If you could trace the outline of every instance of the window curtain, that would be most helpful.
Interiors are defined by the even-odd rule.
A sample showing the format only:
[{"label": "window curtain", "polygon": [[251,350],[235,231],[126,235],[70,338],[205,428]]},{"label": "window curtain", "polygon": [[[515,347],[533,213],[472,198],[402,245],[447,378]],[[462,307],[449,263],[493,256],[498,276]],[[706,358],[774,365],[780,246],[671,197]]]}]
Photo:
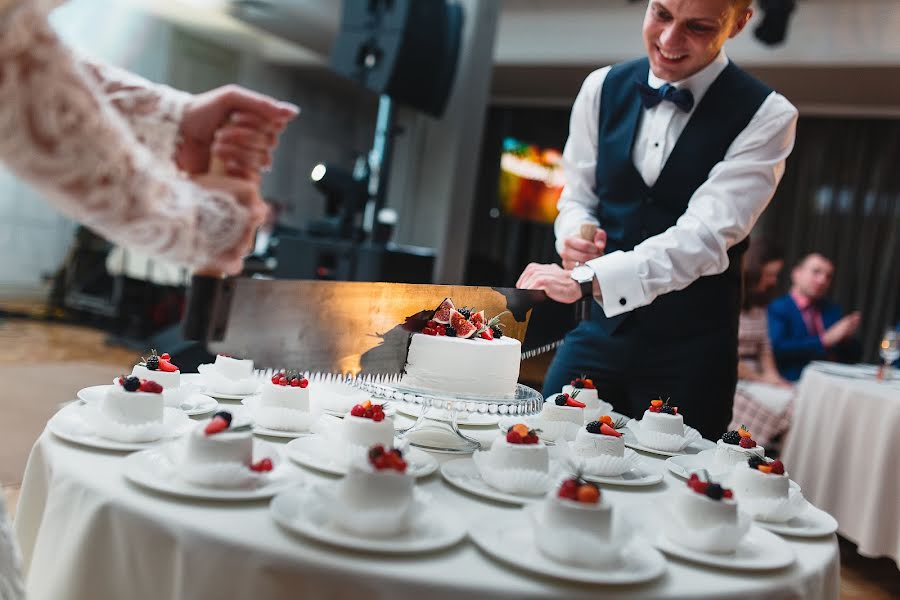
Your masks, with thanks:
[{"label": "window curtain", "polygon": [[900,318],[900,119],[875,119],[800,118],[796,146],[788,161],[784,178],[761,224],[767,234],[784,245],[786,256],[785,280],[789,280],[790,267],[809,251],[819,251],[834,262],[835,273],[830,297],[847,312],[858,309],[862,315],[862,324],[857,335],[863,346],[863,361],[878,362],[878,346],[885,329],[896,324]]}]

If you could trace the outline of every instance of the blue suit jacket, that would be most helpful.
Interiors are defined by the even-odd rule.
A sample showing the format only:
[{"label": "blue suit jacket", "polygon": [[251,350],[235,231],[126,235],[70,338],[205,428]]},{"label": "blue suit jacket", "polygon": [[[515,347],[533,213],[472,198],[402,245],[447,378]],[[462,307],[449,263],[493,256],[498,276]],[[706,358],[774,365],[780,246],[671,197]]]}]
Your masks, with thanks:
[{"label": "blue suit jacket", "polygon": [[[793,381],[798,380],[804,367],[814,360],[836,360],[842,362],[854,362],[859,359],[860,349],[857,340],[848,340],[830,349],[825,350],[818,336],[810,334],[799,309],[788,293],[773,301],[768,307],[768,327],[770,340],[778,369],[784,378]],[[838,305],[827,301],[821,301],[819,307],[822,315],[823,325],[827,329],[843,316],[843,312]]]}]

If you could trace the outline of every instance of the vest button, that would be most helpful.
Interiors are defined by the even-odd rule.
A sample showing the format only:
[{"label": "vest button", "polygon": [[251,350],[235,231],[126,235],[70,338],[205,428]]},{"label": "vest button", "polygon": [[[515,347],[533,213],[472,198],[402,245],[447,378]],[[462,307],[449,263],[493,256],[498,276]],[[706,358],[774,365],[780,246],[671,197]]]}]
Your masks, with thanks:
[{"label": "vest button", "polygon": [[621,306],[625,306],[627,302],[626,298],[622,297],[619,299],[619,303]]}]

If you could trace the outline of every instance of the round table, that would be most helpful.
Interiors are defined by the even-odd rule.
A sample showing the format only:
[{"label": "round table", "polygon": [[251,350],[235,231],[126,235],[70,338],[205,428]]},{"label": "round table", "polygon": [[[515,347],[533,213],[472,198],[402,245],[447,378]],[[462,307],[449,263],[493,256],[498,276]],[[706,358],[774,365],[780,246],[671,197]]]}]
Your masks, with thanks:
[{"label": "round table", "polygon": [[815,362],[804,370],[796,392],[793,421],[784,450],[784,459],[792,478],[800,484],[806,499],[837,518],[841,535],[857,543],[859,554],[872,557],[891,556],[900,567],[900,481],[897,463],[900,449],[900,381],[878,382],[873,377],[874,367],[863,365],[854,366]]},{"label": "round table", "polygon": [[[666,575],[650,583],[625,586],[584,585],[538,576],[500,564],[478,550],[469,539],[443,551],[409,556],[383,556],[347,551],[314,542],[285,531],[270,518],[268,501],[238,502],[191,501],[154,493],[129,483],[122,474],[123,453],[101,451],[68,443],[45,431],[35,444],[26,469],[15,526],[22,548],[30,600],[95,600],[121,598],[135,600],[228,598],[234,600],[314,598],[461,598],[594,598],[598,597],[690,599],[732,597],[744,600],[771,598],[839,598],[839,557],[835,535],[816,539],[788,539],[797,556],[794,565],[776,571],[742,572],[705,567],[669,558]],[[449,516],[470,521],[492,514],[502,516],[519,508],[483,500],[448,485],[437,472],[417,483],[449,508]],[[662,483],[646,488],[601,486],[606,497],[614,504],[659,501],[670,487],[684,483],[667,472]],[[309,482],[335,479],[296,466],[298,476]],[[468,430],[485,441],[499,434],[497,429]],[[663,459],[646,456],[645,461],[653,468],[664,471]],[[435,455],[442,462],[456,457]]]}]

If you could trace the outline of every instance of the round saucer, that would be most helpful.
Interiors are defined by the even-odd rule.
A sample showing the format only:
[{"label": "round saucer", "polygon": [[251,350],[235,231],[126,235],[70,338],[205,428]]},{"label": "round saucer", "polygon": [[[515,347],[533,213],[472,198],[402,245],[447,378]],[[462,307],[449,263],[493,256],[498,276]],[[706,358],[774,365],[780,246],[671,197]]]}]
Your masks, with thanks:
[{"label": "round saucer", "polygon": [[192,429],[194,423],[180,410],[168,407],[164,408],[164,423],[167,428],[167,435],[156,440],[144,442],[124,442],[103,437],[97,434],[85,418],[85,411],[97,409],[91,405],[72,404],[63,408],[52,417],[47,424],[47,429],[56,436],[66,441],[81,445],[104,450],[127,451],[143,450],[169,441],[173,438],[183,435]]},{"label": "round saucer", "polygon": [[680,451],[667,451],[650,448],[640,444],[632,431],[627,427],[620,430],[623,435],[625,446],[642,452],[669,457],[683,455],[697,454],[702,451],[709,448],[712,443],[701,438],[700,440],[692,443]]},{"label": "round saucer", "polygon": [[[301,465],[316,470],[335,475],[346,475],[348,468],[346,464],[338,460],[330,451],[329,445],[326,440],[319,436],[310,436],[298,437],[285,445],[285,452],[288,458]],[[429,454],[417,448],[409,448],[404,453],[408,466],[408,472],[417,478],[428,476],[437,470],[438,466],[437,460]]]},{"label": "round saucer", "polygon": [[757,520],[753,522],[760,527],[784,536],[808,538],[828,536],[834,534],[838,528],[838,523],[834,517],[828,513],[807,502],[807,507],[801,514],[783,523],[776,523]]},{"label": "round saucer", "polygon": [[[534,495],[521,495],[504,492],[493,487],[483,480],[472,458],[468,457],[448,461],[442,464],[440,469],[442,477],[449,483],[469,493],[492,500],[512,504],[520,505],[542,500],[547,492],[543,491]],[[554,472],[554,464],[551,460],[550,473]]]},{"label": "round saucer", "polygon": [[653,544],[668,555],[709,566],[741,571],[778,569],[791,565],[795,559],[795,553],[786,541],[774,534],[761,528],[754,524],[742,539],[736,551],[731,553],[714,553],[695,550],[674,542],[663,533],[659,534]]}]

